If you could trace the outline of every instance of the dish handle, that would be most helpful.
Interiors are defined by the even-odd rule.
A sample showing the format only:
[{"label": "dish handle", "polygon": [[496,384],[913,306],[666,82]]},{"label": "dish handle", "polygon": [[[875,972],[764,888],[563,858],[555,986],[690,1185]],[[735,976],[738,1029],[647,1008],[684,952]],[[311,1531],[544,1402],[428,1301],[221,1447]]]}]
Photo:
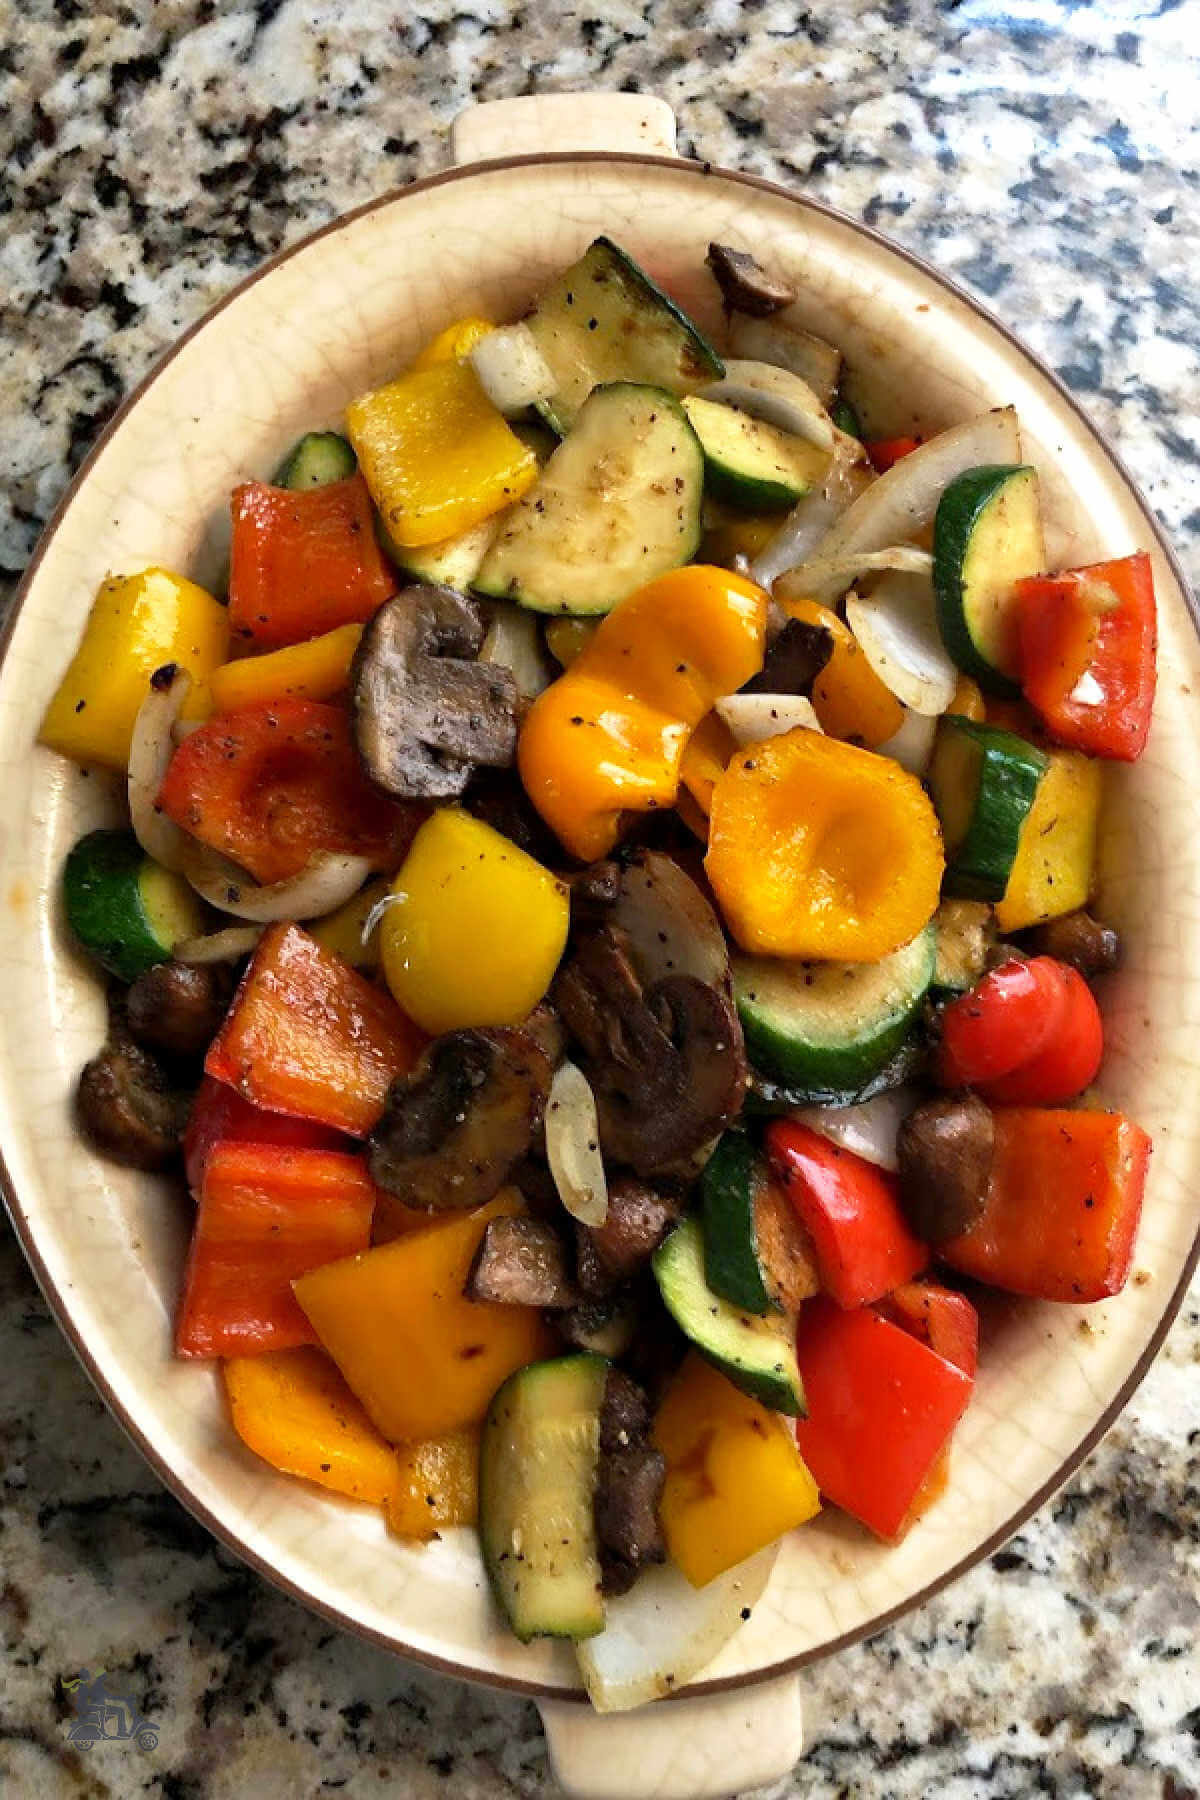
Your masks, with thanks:
[{"label": "dish handle", "polygon": [[454,166],[508,156],[571,151],[635,152],[674,156],[676,149],[676,119],[671,107],[659,98],[620,92],[543,94],[505,99],[471,106],[457,116],[451,129],[450,156]]},{"label": "dish handle", "polygon": [[662,1702],[620,1714],[598,1715],[585,1703],[539,1700],[552,1773],[570,1800],[716,1800],[775,1782],[789,1774],[804,1750],[799,1678],[789,1676],[722,1694]]}]

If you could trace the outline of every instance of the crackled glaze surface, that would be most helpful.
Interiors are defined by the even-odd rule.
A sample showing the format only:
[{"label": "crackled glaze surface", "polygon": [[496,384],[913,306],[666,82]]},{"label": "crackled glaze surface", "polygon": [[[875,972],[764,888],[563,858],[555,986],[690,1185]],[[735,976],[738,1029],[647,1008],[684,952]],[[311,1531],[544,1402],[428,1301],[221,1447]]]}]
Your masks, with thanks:
[{"label": "crackled glaze surface", "polygon": [[[66,1080],[98,1032],[98,999],[36,904],[64,845],[104,802],[74,773],[15,755],[57,673],[66,618],[80,616],[98,567],[153,558],[215,568],[221,495],[237,473],[266,466],[300,426],[335,414],[346,393],[388,371],[456,301],[504,306],[603,224],[673,275],[715,234],[754,236],[805,273],[816,325],[845,342],[875,429],[944,422],[983,400],[1016,398],[1038,449],[1068,475],[1054,494],[1064,556],[1119,551],[1144,538],[1144,527],[1107,483],[1089,441],[1017,367],[1003,343],[957,357],[952,334],[965,314],[910,270],[885,293],[882,269],[852,280],[844,230],[722,181],[592,168],[478,178],[466,211],[453,184],[359,221],[337,244],[309,249],[222,314],[219,356],[200,337],[172,366],[134,422],[146,437],[114,441],[43,569],[0,690],[0,740],[13,773],[0,800],[10,965],[2,1043],[21,1086],[0,1128],[22,1187],[47,1189],[40,1213],[91,1346],[119,1345],[118,1390],[161,1428],[231,1529],[281,1545],[293,1579],[380,1629],[437,1655],[463,1630],[478,1632],[477,1666],[569,1680],[569,1664],[493,1640],[476,1568],[457,1544],[414,1559],[384,1545],[375,1521],[266,1478],[227,1442],[207,1375],[164,1365],[166,1318],[184,1228],[155,1191],[98,1173],[64,1135]],[[0,1747],[0,1770],[32,1794],[45,1768],[74,1792],[45,1668],[147,1657],[135,1672],[160,1700],[167,1730],[143,1772],[178,1770],[202,1792],[259,1792],[267,1765],[280,1790],[392,1768],[416,1788],[466,1759],[463,1792],[535,1791],[544,1775],[519,1703],[448,1689],[337,1636],[235,1567],[162,1496],[72,1378],[14,1261],[10,1370],[14,1457],[2,1475],[16,1501],[4,1548],[14,1645],[9,1693],[25,1737]],[[1196,1499],[1185,1337],[1114,1441],[1016,1543],[901,1629],[813,1671],[812,1790],[919,1793],[934,1774],[960,1776],[963,1793],[1027,1793],[1027,1769],[1049,1758],[1061,1788],[1139,1794],[1151,1767],[1194,1778]],[[988,1322],[987,1381],[963,1444],[955,1495],[896,1556],[828,1523],[793,1543],[782,1579],[722,1668],[733,1671],[826,1642],[925,1585],[1032,1493],[1124,1379],[1196,1222],[1188,1117],[1152,1060],[1168,1031],[1183,1045],[1197,1012],[1180,953],[1196,887],[1192,793],[1194,638],[1177,609],[1166,630],[1168,682],[1151,766],[1123,785],[1112,814],[1110,906],[1130,927],[1137,954],[1111,999],[1115,1092],[1161,1134],[1154,1202],[1140,1260],[1150,1279],[1089,1319],[1000,1308]],[[48,384],[21,427],[11,541],[19,561],[23,511],[44,511],[52,480],[37,459],[73,421],[63,396],[121,352],[91,315],[97,355]],[[133,125],[154,132],[160,81],[200,82],[215,23],[180,38],[163,70],[122,75],[118,88],[147,86]],[[3,253],[35,283],[37,218],[33,202]],[[172,270],[145,272],[149,327],[168,334]],[[52,337],[31,305],[29,371],[50,375]],[[871,58],[868,15],[826,56]],[[36,172],[56,90],[47,87],[24,166]],[[863,212],[851,132],[847,167],[837,198]],[[48,990],[27,951],[34,944],[56,954]],[[131,1777],[117,1747],[103,1753],[117,1793]],[[1126,400],[1159,436],[1133,371]],[[286,5],[261,33],[304,29]],[[478,226],[504,206],[502,242]],[[75,1641],[50,1623],[69,1611],[79,1619]],[[1156,496],[1180,517],[1183,483]],[[704,148],[736,160],[736,142],[721,136]],[[1066,509],[1067,488],[1080,494],[1087,522]],[[1124,317],[1145,302],[1133,281]],[[193,280],[205,259],[180,258]]]}]

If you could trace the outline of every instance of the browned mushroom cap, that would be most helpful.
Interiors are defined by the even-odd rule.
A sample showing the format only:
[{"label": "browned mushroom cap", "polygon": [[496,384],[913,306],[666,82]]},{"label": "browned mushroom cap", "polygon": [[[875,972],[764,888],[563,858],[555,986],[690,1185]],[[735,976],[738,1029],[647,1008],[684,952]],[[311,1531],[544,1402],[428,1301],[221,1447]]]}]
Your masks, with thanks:
[{"label": "browned mushroom cap", "polygon": [[515,751],[518,695],[512,671],[474,661],[484,636],[483,620],[473,601],[447,588],[416,585],[406,588],[381,607],[364,629],[351,672],[356,741],[367,772],[387,792],[401,798],[436,799],[461,795],[475,765],[503,766],[512,762]]},{"label": "browned mushroom cap", "polygon": [[903,1122],[897,1140],[901,1200],[914,1231],[925,1242],[935,1246],[969,1230],[981,1216],[986,1205],[994,1147],[994,1120],[990,1109],[975,1095],[939,1097],[920,1106]]},{"label": "browned mushroom cap", "polygon": [[793,694],[810,698],[813,685],[834,654],[833,634],[825,627],[794,619],[787,622],[769,650],[762,670],[743,686],[742,692]]},{"label": "browned mushroom cap", "polygon": [[119,1163],[146,1171],[165,1168],[178,1154],[192,1097],[174,1086],[158,1059],[134,1042],[115,1018],[108,1043],[82,1070],[77,1091],[77,1115],[84,1134],[96,1149]]},{"label": "browned mushroom cap", "polygon": [[139,974],[128,990],[125,1005],[129,1031],[140,1044],[178,1057],[203,1056],[221,1024],[234,990],[235,976],[229,963],[191,964],[166,960]]},{"label": "browned mushroom cap", "polygon": [[730,309],[757,317],[766,317],[793,303],[797,297],[796,290],[781,279],[770,276],[750,254],[715,242],[710,244],[706,260]]},{"label": "browned mushroom cap", "polygon": [[635,1178],[622,1175],[609,1183],[607,1216],[602,1226],[577,1225],[577,1269],[580,1285],[586,1293],[599,1297],[609,1293],[619,1283],[629,1279],[645,1266],[681,1213],[681,1201],[674,1195],[666,1195]]},{"label": "browned mushroom cap", "polygon": [[519,1216],[494,1219],[488,1226],[467,1278],[466,1293],[471,1300],[561,1309],[574,1305],[579,1297],[568,1270],[568,1252],[561,1234],[547,1221]]},{"label": "browned mushroom cap", "polygon": [[542,1048],[526,1034],[513,1028],[451,1032],[430,1044],[415,1069],[391,1083],[381,1118],[368,1139],[368,1165],[373,1181],[409,1208],[432,1211],[474,1207],[487,1201],[503,1186],[515,1164],[527,1154],[542,1117],[552,1077],[551,1063]]},{"label": "browned mushroom cap", "polygon": [[650,1415],[649,1399],[640,1387],[620,1370],[612,1369],[607,1379],[600,1417],[600,1448],[594,1504],[594,1517],[602,1564],[604,1593],[612,1595],[628,1591],[645,1565],[665,1560],[666,1549],[659,1513],[666,1468],[663,1456],[646,1441]]},{"label": "browned mushroom cap", "polygon": [[631,962],[627,935],[611,925],[583,933],[557,975],[552,997],[568,1031],[580,1047],[580,1061],[596,1096],[601,1144],[607,1159],[643,1175],[674,1171],[737,1116],[745,1095],[746,1061],[740,1025],[728,994],[691,976],[669,976],[644,993]]},{"label": "browned mushroom cap", "polygon": [[1120,965],[1122,950],[1120,938],[1116,930],[1099,922],[1084,909],[1047,920],[1022,935],[1022,946],[1032,954],[1050,956],[1069,964],[1086,978],[1113,971]]}]

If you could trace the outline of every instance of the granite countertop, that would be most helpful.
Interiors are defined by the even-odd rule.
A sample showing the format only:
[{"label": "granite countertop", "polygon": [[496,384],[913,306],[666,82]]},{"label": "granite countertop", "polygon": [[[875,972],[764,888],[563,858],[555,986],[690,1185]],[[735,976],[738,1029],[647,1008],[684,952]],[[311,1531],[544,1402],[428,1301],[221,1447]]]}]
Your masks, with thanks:
[{"label": "granite countertop", "polygon": [[[261,259],[350,207],[442,164],[449,120],[472,99],[594,86],[655,92],[676,107],[684,150],[783,180],[881,227],[981,294],[1052,363],[1117,442],[1195,573],[1200,563],[1200,342],[1188,276],[1197,259],[1200,141],[1194,124],[1200,48],[1180,0],[812,0],[714,0],[702,29],[685,0],[614,0],[609,6],[430,2],[419,17],[369,0],[157,0],[28,0],[0,9],[0,125],[8,167],[0,204],[0,580],[12,585],[70,472],[126,390],[170,341]],[[19,1800],[157,1794],[168,1800],[291,1800],[321,1793],[451,1795],[462,1800],[551,1794],[535,1708],[411,1670],[315,1619],[239,1566],[165,1493],[104,1411],[50,1320],[5,1223],[0,1230],[0,1791]],[[1156,1367],[1107,1443],[1004,1551],[898,1627],[814,1670],[806,1680],[811,1752],[776,1797],[979,1800],[1032,1795],[1177,1800],[1200,1793],[1200,1294],[1193,1293]],[[152,1753],[113,1743],[80,1756],[66,1745],[64,1679],[86,1666],[120,1671],[161,1735]]]}]

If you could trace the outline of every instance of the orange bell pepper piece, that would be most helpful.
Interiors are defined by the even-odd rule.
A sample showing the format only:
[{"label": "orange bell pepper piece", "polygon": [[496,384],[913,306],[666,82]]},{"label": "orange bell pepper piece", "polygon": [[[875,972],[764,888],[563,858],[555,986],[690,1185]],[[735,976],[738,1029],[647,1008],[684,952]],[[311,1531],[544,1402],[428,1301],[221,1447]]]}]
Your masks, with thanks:
[{"label": "orange bell pepper piece", "polygon": [[251,1104],[333,1127],[354,1136],[366,1136],[379,1117],[390,1081],[414,1065],[425,1039],[385,991],[356,972],[297,925],[283,921],[268,928],[258,944],[228,1014],[205,1059],[206,1073],[233,1086]]},{"label": "orange bell pepper piece", "polygon": [[389,1528],[399,1537],[427,1541],[445,1528],[476,1525],[478,1513],[479,1430],[454,1431],[441,1437],[400,1445],[394,1453],[398,1471],[396,1482],[385,1502],[385,1514]]},{"label": "orange bell pepper piece", "polygon": [[370,495],[361,474],[305,491],[284,489],[253,481],[234,490],[228,620],[235,634],[262,648],[292,644],[348,623],[365,623],[396,590],[396,579],[376,540]]},{"label": "orange bell pepper piece", "polygon": [[396,1490],[399,1479],[398,1455],[376,1430],[330,1358],[317,1348],[299,1347],[226,1360],[222,1369],[234,1430],[251,1451],[284,1473],[305,1479],[356,1500],[385,1505]]},{"label": "orange bell pepper piece", "polygon": [[336,1152],[228,1142],[214,1146],[206,1165],[187,1268],[176,1338],[176,1354],[187,1357],[227,1356],[312,1343],[315,1333],[292,1293],[292,1278],[367,1246],[376,1191],[360,1158]]},{"label": "orange bell pepper piece", "polygon": [[680,767],[680,782],[706,820],[710,811],[713,789],[737,749],[737,743],[727,725],[717,712],[711,711],[699,722],[686,745]]},{"label": "orange bell pepper piece", "polygon": [[550,1337],[537,1308],[470,1301],[463,1293],[467,1275],[489,1221],[521,1210],[520,1196],[510,1188],[480,1209],[455,1215],[356,1256],[316,1269],[296,1282],[295,1293],[318,1336],[383,1435],[394,1443],[427,1439],[481,1424],[493,1394],[509,1373],[549,1353]]},{"label": "orange bell pepper piece", "polygon": [[1002,1108],[995,1112],[995,1144],[987,1201],[983,1214],[969,1231],[938,1247],[938,1257],[959,1272],[1012,1292],[1062,1302],[1091,1303],[1120,1292],[1129,1274],[1152,1143],[1139,1126],[1117,1113],[1015,1108]]},{"label": "orange bell pepper piece", "polygon": [[904,717],[903,706],[873,671],[851,630],[835,612],[811,599],[802,597],[781,600],[788,617],[828,630],[833,640],[833,655],[813,683],[811,700],[823,731],[833,737],[857,742],[873,750],[887,742],[899,729]]},{"label": "orange bell pepper piece", "polygon": [[258,656],[246,656],[215,669],[208,684],[214,711],[222,713],[275,700],[292,698],[322,701],[338,695],[347,685],[350,666],[361,635],[361,627],[351,623],[306,641]]},{"label": "orange bell pepper piece", "polygon": [[919,780],[892,761],[803,728],[758,743],[735,757],[714,787],[705,870],[732,933],[745,950],[777,956],[873,962],[913,939],[936,910],[944,866],[941,835],[934,809]]},{"label": "orange bell pepper piece", "polygon": [[663,575],[623,601],[603,622],[567,671],[537,698],[524,722],[518,744],[518,768],[532,802],[566,847],[583,861],[601,857],[618,841],[624,811],[647,811],[675,805],[683,756],[690,736],[721,695],[737,691],[762,665],[767,597],[760,587],[726,570],[696,564]]}]

